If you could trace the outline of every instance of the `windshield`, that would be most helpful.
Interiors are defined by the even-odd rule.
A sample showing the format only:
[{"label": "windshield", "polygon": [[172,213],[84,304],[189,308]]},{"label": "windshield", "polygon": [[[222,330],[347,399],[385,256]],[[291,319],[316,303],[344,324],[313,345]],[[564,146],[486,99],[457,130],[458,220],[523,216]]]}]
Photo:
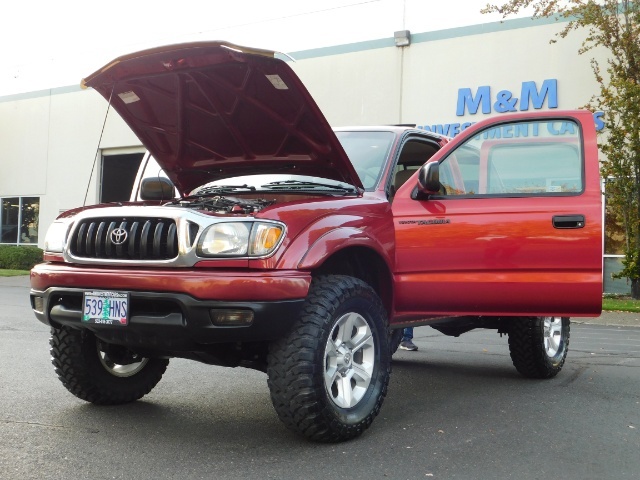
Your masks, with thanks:
[{"label": "windshield", "polygon": [[365,189],[369,190],[375,187],[382,172],[385,161],[388,156],[390,150],[394,139],[394,133],[387,131],[340,131],[335,133],[338,138],[354,167]]},{"label": "windshield", "polygon": [[[380,177],[387,158],[395,137],[394,133],[389,131],[338,131],[336,135],[353,165],[365,189],[370,190],[376,186]],[[215,186],[224,186],[235,187],[239,190],[247,189],[264,190],[268,184],[280,183],[282,187],[289,186],[299,189],[302,182],[309,184],[312,183],[323,184],[327,187],[348,187],[346,183],[324,178],[286,174],[264,174],[260,175],[246,175],[227,178],[210,182],[191,191],[189,195],[197,195],[210,190]]]}]

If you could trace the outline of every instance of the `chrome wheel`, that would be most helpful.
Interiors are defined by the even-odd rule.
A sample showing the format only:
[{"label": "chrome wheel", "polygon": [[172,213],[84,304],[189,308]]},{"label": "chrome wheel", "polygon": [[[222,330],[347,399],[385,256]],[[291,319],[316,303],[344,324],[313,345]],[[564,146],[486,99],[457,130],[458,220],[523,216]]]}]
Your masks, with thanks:
[{"label": "chrome wheel", "polygon": [[549,358],[555,357],[560,349],[562,344],[562,317],[543,317],[543,332],[544,348],[546,353]]},{"label": "chrome wheel", "polygon": [[98,347],[98,355],[101,363],[107,372],[117,377],[129,377],[134,375],[141,371],[145,367],[149,360],[148,358],[140,357],[135,354],[131,356],[131,363],[121,364],[116,363],[109,358],[109,356]]},{"label": "chrome wheel", "polygon": [[341,408],[351,408],[358,404],[365,394],[372,380],[375,357],[375,347],[372,332],[368,323],[361,315],[352,312],[344,315],[338,319],[329,336],[325,350],[325,371],[324,376],[326,389],[333,402]]}]

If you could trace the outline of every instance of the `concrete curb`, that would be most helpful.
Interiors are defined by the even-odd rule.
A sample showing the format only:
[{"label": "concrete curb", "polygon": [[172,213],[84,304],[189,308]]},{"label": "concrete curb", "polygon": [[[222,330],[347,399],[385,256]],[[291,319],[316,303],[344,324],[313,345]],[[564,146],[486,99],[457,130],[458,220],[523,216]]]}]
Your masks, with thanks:
[{"label": "concrete curb", "polygon": [[600,317],[577,317],[571,318],[571,322],[577,324],[600,325],[627,327],[640,327],[640,313],[636,312],[603,311]]}]

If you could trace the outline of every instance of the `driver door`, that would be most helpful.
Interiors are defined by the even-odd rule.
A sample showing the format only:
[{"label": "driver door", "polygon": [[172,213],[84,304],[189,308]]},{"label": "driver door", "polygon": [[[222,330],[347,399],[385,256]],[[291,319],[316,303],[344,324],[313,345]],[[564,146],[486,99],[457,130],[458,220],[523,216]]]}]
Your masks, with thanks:
[{"label": "driver door", "polygon": [[439,163],[441,191],[438,195],[420,195],[415,183],[403,186],[397,193],[392,207],[396,234],[396,264],[395,268],[396,318],[419,318],[429,315],[552,315],[581,316],[598,315],[601,309],[602,283],[602,209],[597,151],[593,118],[589,112],[569,112],[559,117],[550,117],[548,113],[524,114],[477,124],[463,133],[431,159]]}]

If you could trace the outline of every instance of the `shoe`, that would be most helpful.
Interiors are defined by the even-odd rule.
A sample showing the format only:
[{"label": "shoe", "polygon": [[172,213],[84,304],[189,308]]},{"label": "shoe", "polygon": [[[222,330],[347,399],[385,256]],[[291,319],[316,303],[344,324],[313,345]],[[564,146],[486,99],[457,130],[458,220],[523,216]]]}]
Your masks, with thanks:
[{"label": "shoe", "polygon": [[400,344],[399,349],[403,350],[412,351],[417,351],[418,347],[410,340],[405,340],[407,341],[402,341]]}]

